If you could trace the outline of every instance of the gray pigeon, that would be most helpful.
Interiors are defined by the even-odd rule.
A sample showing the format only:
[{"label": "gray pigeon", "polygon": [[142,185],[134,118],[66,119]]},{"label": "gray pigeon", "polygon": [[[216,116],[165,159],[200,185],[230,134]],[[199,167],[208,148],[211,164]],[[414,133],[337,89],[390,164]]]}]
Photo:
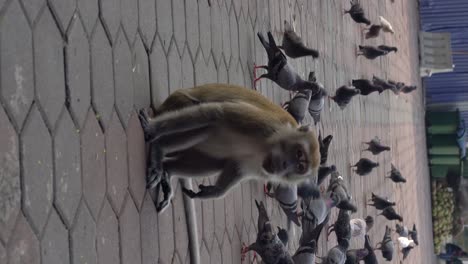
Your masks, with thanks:
[{"label": "gray pigeon", "polygon": [[365,37],[367,39],[371,38],[375,38],[378,37],[382,28],[382,25],[378,25],[374,24],[368,28],[364,30],[367,31]]},{"label": "gray pigeon", "polygon": [[395,54],[398,50],[398,48],[396,47],[384,45],[379,45],[377,48],[381,50],[383,50],[389,53],[391,52],[395,52]]},{"label": "gray pigeon", "polygon": [[406,179],[402,176],[401,172],[392,164],[391,165],[391,171],[389,173],[390,176],[386,176],[385,178],[390,178],[393,182],[398,183],[406,183]]},{"label": "gray pigeon", "polygon": [[275,232],[273,227],[267,214],[265,206],[262,202],[255,201],[259,211],[258,224],[258,230],[257,237],[255,242],[248,246],[243,245],[241,252],[243,261],[246,253],[252,250],[259,254],[265,264],[277,264],[281,263],[288,264],[294,264],[293,260],[289,254],[287,249],[281,240]]},{"label": "gray pigeon", "polygon": [[331,173],[331,177],[327,191],[327,192],[331,192],[331,195],[336,204],[336,208],[343,209],[355,212],[357,211],[357,207],[351,202],[351,196],[348,192],[346,184],[342,177],[338,171],[334,171]]},{"label": "gray pigeon", "polygon": [[353,89],[345,85],[340,87],[336,90],[335,96],[329,98],[335,101],[342,110],[349,104],[352,98],[353,97],[359,94],[360,94],[360,90],[356,89]]},{"label": "gray pigeon", "polygon": [[328,240],[328,236],[333,232],[335,232],[337,239],[337,241],[348,240],[348,242],[351,238],[351,229],[350,220],[351,220],[349,211],[341,209],[340,208],[339,213],[337,219],[334,224],[328,227],[327,238]]},{"label": "gray pigeon", "polygon": [[373,206],[377,209],[379,210],[383,210],[388,207],[393,206],[395,206],[396,203],[394,202],[390,202],[389,200],[374,194],[373,192],[371,200],[372,204],[368,204],[369,206]]},{"label": "gray pigeon", "polygon": [[407,94],[417,89],[417,86],[408,86],[407,85],[403,86],[400,90],[402,92],[406,94]]},{"label": "gray pigeon", "polygon": [[321,264],[344,264],[346,260],[346,253],[349,246],[349,241],[347,240],[343,240],[338,245],[334,247],[329,250],[327,256],[323,258]]},{"label": "gray pigeon", "polygon": [[409,246],[407,247],[402,249],[401,251],[403,255],[403,260],[405,260],[408,256],[410,252],[414,247],[413,246]]},{"label": "gray pigeon", "polygon": [[367,264],[378,264],[378,261],[374,251],[374,248],[372,247],[372,243],[369,236],[366,233],[365,238],[364,248],[368,250],[368,254],[364,257],[364,263]]},{"label": "gray pigeon", "polygon": [[409,234],[412,239],[416,245],[419,245],[418,237],[418,233],[416,228],[416,224],[413,224],[412,230],[408,232],[410,233]]},{"label": "gray pigeon", "polygon": [[373,46],[367,45],[359,45],[359,51],[357,52],[357,56],[361,56],[362,55],[368,59],[373,60],[377,58],[378,57],[383,56],[388,54],[388,51],[383,50]]},{"label": "gray pigeon", "polygon": [[323,85],[319,82],[318,83],[315,76],[315,72],[310,72],[308,77],[308,81],[317,85],[319,89],[318,88],[317,92],[313,93],[310,100],[308,108],[309,113],[312,117],[314,119],[314,123],[317,124],[321,119],[321,113],[324,107],[325,101],[325,97],[329,95],[328,94]]},{"label": "gray pigeon", "polygon": [[391,221],[393,220],[397,220],[401,222],[403,222],[403,218],[398,214],[396,212],[394,208],[392,207],[387,207],[379,214],[377,215],[383,215],[386,219]]},{"label": "gray pigeon", "polygon": [[382,79],[374,75],[372,81],[374,82],[372,83],[381,87],[385,90],[390,90],[396,94],[398,94],[398,89],[396,85]]},{"label": "gray pigeon", "polygon": [[312,90],[299,90],[290,101],[285,103],[284,107],[288,112],[298,123],[298,124],[302,124],[303,121],[306,115],[307,110],[312,96]]},{"label": "gray pigeon", "polygon": [[368,151],[372,153],[373,155],[377,155],[384,151],[390,151],[391,149],[390,147],[383,145],[377,137],[375,137],[375,138],[368,142],[362,142],[367,145],[368,145],[367,149],[362,150],[364,151]]},{"label": "gray pigeon", "polygon": [[330,145],[333,138],[333,136],[332,135],[328,135],[328,136],[322,139],[321,132],[319,134],[319,143],[321,159],[320,165],[322,165],[326,164],[328,157],[328,150]]},{"label": "gray pigeon", "polygon": [[369,19],[367,19],[364,13],[364,11],[359,2],[359,0],[351,0],[350,3],[351,3],[351,7],[349,10],[345,10],[344,14],[345,14],[349,13],[352,19],[357,23],[362,23],[368,25],[372,24],[371,23]]},{"label": "gray pigeon", "polygon": [[[297,216],[297,186],[292,184],[276,183],[268,182],[266,187],[265,194],[270,197],[274,198],[279,202],[280,206],[286,215],[288,219],[297,225],[300,226],[299,220]],[[273,189],[273,191],[270,190]]]},{"label": "gray pigeon", "polygon": [[[317,198],[311,197],[307,197],[301,200],[301,204],[302,212],[298,214],[301,216],[301,228],[304,230],[312,230],[324,222],[329,220],[328,219],[331,208],[335,206],[335,201],[328,195],[321,196]],[[303,232],[300,239],[300,244],[307,243],[313,239],[308,232]]]},{"label": "gray pigeon", "polygon": [[319,58],[319,52],[313,49],[306,47],[303,41],[299,35],[297,35],[293,28],[288,21],[284,20],[284,32],[282,44],[279,48],[283,49],[287,56],[293,58],[297,58],[307,56],[311,56],[314,58]]},{"label": "gray pigeon", "polygon": [[381,250],[383,258],[384,258],[388,261],[390,261],[393,259],[394,247],[394,243],[391,237],[391,228],[387,226],[386,225],[386,230],[383,238],[382,241],[377,244],[375,249],[377,250]]},{"label": "gray pigeon", "polygon": [[400,237],[408,237],[409,235],[409,231],[407,227],[402,225],[400,225],[397,223],[395,228],[396,233],[398,233]]},{"label": "gray pigeon", "polygon": [[369,174],[375,168],[379,166],[379,163],[371,161],[371,160],[366,158],[362,158],[354,165],[350,167],[355,167],[357,168],[353,171],[357,174],[361,176],[365,176]]},{"label": "gray pigeon", "polygon": [[303,241],[300,244],[298,248],[293,256],[294,264],[304,264],[315,263],[315,255],[317,252],[317,245],[319,237],[324,227],[328,221],[328,216],[324,221],[313,229],[309,229],[310,226],[306,227],[307,228],[302,228],[302,237],[304,237]]},{"label": "gray pigeon", "polygon": [[345,264],[357,264],[365,258],[369,253],[368,249],[364,248],[360,249],[352,249],[347,251],[346,254],[346,260]]},{"label": "gray pigeon", "polygon": [[356,89],[360,90],[360,94],[363,96],[366,96],[374,92],[379,92],[379,94],[383,92],[384,89],[381,87],[372,83],[370,80],[364,79],[354,79],[353,81],[352,79],[352,84]]},{"label": "gray pigeon", "polygon": [[329,175],[333,172],[336,171],[336,166],[334,165],[330,165],[332,166],[320,166],[318,172],[318,176],[317,185],[321,185],[321,184],[326,178]]}]

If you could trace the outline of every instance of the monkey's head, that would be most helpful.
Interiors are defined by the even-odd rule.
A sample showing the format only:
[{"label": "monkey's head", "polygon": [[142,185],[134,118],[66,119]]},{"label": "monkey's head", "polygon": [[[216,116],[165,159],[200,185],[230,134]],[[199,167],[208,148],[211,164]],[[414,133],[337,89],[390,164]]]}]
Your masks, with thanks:
[{"label": "monkey's head", "polygon": [[270,148],[263,162],[262,166],[265,173],[271,175],[281,181],[294,182],[300,182],[313,177],[317,177],[320,160],[319,142],[315,133],[307,126],[303,126],[296,129],[289,129],[281,131],[272,136],[270,140]]}]

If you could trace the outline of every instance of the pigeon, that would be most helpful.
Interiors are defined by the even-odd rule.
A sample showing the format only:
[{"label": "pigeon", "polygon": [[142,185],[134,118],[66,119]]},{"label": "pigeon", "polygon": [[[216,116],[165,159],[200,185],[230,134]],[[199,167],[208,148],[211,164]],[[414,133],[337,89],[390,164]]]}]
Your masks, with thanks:
[{"label": "pigeon", "polygon": [[319,143],[321,159],[320,165],[322,165],[326,164],[328,157],[328,150],[333,137],[332,135],[329,135],[323,139],[322,140],[321,133],[319,133]]},{"label": "pigeon", "polygon": [[392,164],[391,165],[391,171],[389,173],[390,176],[386,176],[385,178],[390,178],[393,182],[398,183],[406,183],[406,179],[402,176],[400,171]]},{"label": "pigeon", "polygon": [[363,30],[366,31],[367,31],[365,37],[367,39],[374,38],[378,37],[382,28],[382,25],[370,25],[372,26]]},{"label": "pigeon", "polygon": [[386,51],[389,53],[393,51],[394,52],[396,53],[398,50],[398,48],[396,47],[384,45],[379,45],[377,48],[381,50]]},{"label": "pigeon", "polygon": [[298,58],[306,56],[311,56],[314,58],[318,58],[320,53],[316,50],[306,47],[301,37],[296,33],[291,25],[288,21],[284,20],[284,29],[285,29],[283,37],[282,45],[278,47],[284,50],[285,54],[289,57],[294,58]]},{"label": "pigeon", "polygon": [[416,228],[416,224],[413,224],[412,230],[410,232],[409,230],[409,235],[412,239],[416,245],[419,245],[418,237],[418,233]]},{"label": "pigeon", "polygon": [[383,215],[386,219],[391,221],[393,220],[397,220],[401,222],[403,222],[403,218],[399,215],[398,215],[393,207],[387,207],[379,214],[377,215]]},{"label": "pigeon", "polygon": [[338,245],[334,247],[329,250],[327,256],[323,257],[321,263],[324,264],[344,264],[346,260],[346,253],[349,246],[349,241],[347,240],[342,240],[344,241],[339,241]]},{"label": "pigeon", "polygon": [[405,86],[407,85],[403,86],[400,90],[402,92],[406,94],[407,94],[417,89],[417,86]]},{"label": "pigeon", "polygon": [[379,16],[380,24],[382,27],[382,31],[393,34],[395,33],[392,26],[383,16]]},{"label": "pigeon", "polygon": [[374,249],[372,246],[372,243],[369,236],[367,235],[365,235],[365,239],[364,248],[368,250],[368,254],[363,259],[365,264],[378,264],[377,258],[375,254]]},{"label": "pigeon", "polygon": [[374,82],[372,83],[381,87],[385,90],[390,90],[395,93],[397,94],[398,93],[398,89],[396,85],[382,79],[374,75],[372,81]]},{"label": "pigeon", "polygon": [[352,84],[356,89],[360,90],[360,94],[364,96],[366,96],[374,92],[379,92],[379,94],[383,92],[384,89],[381,87],[373,84],[370,80],[364,79],[354,79],[356,80],[352,80]]},{"label": "pigeon", "polygon": [[376,246],[376,250],[381,250],[382,255],[387,261],[391,261],[393,259],[394,247],[394,243],[391,237],[391,228],[387,226],[386,225],[385,233],[383,238],[381,242],[379,242]]},{"label": "pigeon", "polygon": [[[297,225],[300,226],[299,220],[297,216],[297,186],[283,183],[274,183],[268,182],[265,190],[265,194],[270,197],[274,198],[278,201],[280,206],[286,215],[288,219]],[[270,190],[273,189],[273,192]]]},{"label": "pigeon", "polygon": [[413,240],[408,238],[404,236],[399,236],[401,237],[397,237],[399,238],[397,239],[401,248],[405,248],[411,246],[415,246],[415,244]]},{"label": "pigeon", "polygon": [[[337,204],[329,195],[323,195],[317,198],[311,197],[306,197],[301,201],[301,205],[302,211],[297,215],[301,216],[301,228],[304,230],[312,230],[316,228],[321,224],[328,221],[329,217],[330,210]],[[300,244],[306,243],[313,239],[308,232],[303,232],[300,239]]]},{"label": "pigeon", "polygon": [[330,165],[332,166],[320,166],[318,172],[318,176],[317,185],[321,185],[321,184],[326,178],[329,175],[333,172],[336,171],[336,166],[334,165]]},{"label": "pigeon", "polygon": [[384,151],[390,151],[391,149],[391,148],[382,144],[381,143],[380,138],[379,140],[376,136],[375,138],[368,142],[362,142],[367,145],[368,145],[368,148],[363,150],[364,151],[368,151],[372,153],[373,155],[377,155]]},{"label": "pigeon", "polygon": [[331,97],[330,98],[335,101],[342,110],[349,104],[353,96],[360,94],[360,90],[351,88],[345,85],[340,87],[336,90],[336,92],[335,96]]},{"label": "pigeon", "polygon": [[286,248],[281,240],[275,232],[273,227],[267,214],[265,206],[262,202],[255,201],[257,208],[259,212],[258,221],[258,230],[257,237],[255,242],[248,246],[243,245],[241,251],[243,261],[246,253],[252,250],[259,254],[265,264],[275,264],[277,263],[294,264],[294,263]]},{"label": "pigeon", "polygon": [[336,204],[336,208],[343,209],[355,212],[357,211],[357,207],[351,202],[351,197],[349,193],[348,192],[347,187],[343,178],[338,171],[334,171],[331,173],[331,177],[327,191],[327,192],[331,192],[331,195]]},{"label": "pigeon", "polygon": [[317,252],[317,246],[318,240],[323,228],[328,222],[328,216],[326,220],[312,229],[308,228],[302,228],[302,235],[303,239],[298,248],[293,256],[294,264],[304,264],[315,263],[315,255]]},{"label": "pigeon", "polygon": [[358,56],[362,55],[368,59],[373,60],[380,56],[383,56],[388,54],[388,51],[384,50],[381,49],[373,46],[369,46],[359,45],[359,50],[357,54],[357,56]]},{"label": "pigeon", "polygon": [[303,121],[306,115],[311,98],[312,94],[312,90],[300,90],[302,91],[298,91],[290,101],[285,103],[284,106],[285,108],[288,112],[298,123],[298,124],[302,124]]},{"label": "pigeon", "polygon": [[362,158],[354,165],[350,167],[355,167],[357,168],[353,171],[356,173],[361,176],[365,176],[369,174],[373,169],[379,166],[379,163],[371,161],[371,160],[366,158]]},{"label": "pigeon", "polygon": [[409,235],[409,231],[407,227],[405,226],[399,225],[397,222],[395,229],[396,233],[401,237],[408,237]]},{"label": "pigeon", "polygon": [[401,251],[403,255],[403,260],[405,260],[408,256],[410,252],[414,247],[415,246],[409,246],[407,247],[402,249]]},{"label": "pigeon", "polygon": [[373,217],[369,216],[368,215],[365,219],[359,218],[355,218],[350,220],[351,232],[351,236],[354,237],[364,237],[367,232],[373,227],[374,221]]},{"label": "pigeon", "polygon": [[369,19],[367,19],[364,13],[364,9],[361,6],[359,2],[359,0],[351,0],[350,3],[351,3],[351,7],[349,10],[345,10],[344,13],[345,14],[349,13],[352,19],[357,23],[362,23],[368,25],[372,24],[371,23]]},{"label": "pigeon", "polygon": [[327,240],[329,235],[333,232],[335,232],[337,239],[337,241],[348,240],[348,242],[351,238],[351,231],[352,233],[350,221],[351,221],[349,211],[341,209],[340,208],[337,219],[334,224],[328,227],[327,236]]},{"label": "pigeon", "polygon": [[312,83],[314,83],[319,87],[318,92],[312,94],[311,98],[309,102],[308,110],[314,121],[315,125],[321,120],[321,113],[323,109],[325,102],[325,97],[329,95],[328,94],[321,83],[317,82],[315,75],[315,72],[310,72],[308,77],[308,81]]},{"label": "pigeon", "polygon": [[277,235],[278,237],[286,248],[288,243],[289,240],[289,236],[287,230],[284,229],[279,227],[278,225],[277,227],[278,230]]},{"label": "pigeon", "polygon": [[368,204],[369,206],[373,206],[377,209],[379,210],[383,210],[388,207],[393,206],[395,206],[396,203],[394,202],[390,202],[389,200],[374,194],[373,192],[372,195],[372,199],[371,197],[372,204]]},{"label": "pigeon", "polygon": [[368,249],[364,248],[360,249],[352,249],[347,251],[346,254],[346,260],[345,264],[357,264],[366,257],[369,253]]},{"label": "pigeon", "polygon": [[393,91],[395,95],[398,95],[399,94],[401,90],[405,85],[403,82],[397,82],[390,80],[388,80],[388,83],[391,85],[395,86],[395,89],[392,89],[392,93]]}]

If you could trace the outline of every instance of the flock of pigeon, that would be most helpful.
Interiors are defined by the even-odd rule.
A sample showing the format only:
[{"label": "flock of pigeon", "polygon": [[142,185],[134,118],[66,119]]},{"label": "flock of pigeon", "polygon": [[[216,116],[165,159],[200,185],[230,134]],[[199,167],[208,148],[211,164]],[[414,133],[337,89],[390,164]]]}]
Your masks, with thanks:
[{"label": "flock of pigeon", "polygon": [[[252,250],[261,257],[262,263],[269,264],[296,263],[294,264],[315,263],[319,237],[324,226],[328,223],[331,210],[336,207],[339,211],[336,221],[326,231],[327,239],[331,232],[335,232],[338,244],[329,250],[327,255],[321,258],[322,263],[334,263],[339,264],[364,262],[368,264],[378,263],[375,251],[380,250],[383,258],[390,262],[393,258],[395,245],[392,239],[392,231],[397,233],[403,259],[407,257],[411,249],[418,245],[416,225],[409,231],[407,227],[396,224],[395,231],[387,225],[383,239],[374,246],[367,233],[374,224],[374,218],[370,216],[352,219],[350,215],[357,211],[342,175],[338,171],[335,165],[327,166],[328,149],[333,138],[332,134],[324,138],[319,134],[321,161],[318,177],[297,185],[271,183],[265,184],[265,194],[277,200],[289,222],[301,227],[302,231],[298,250],[291,256],[287,248],[289,234],[286,229],[273,227],[263,203],[255,201],[259,212],[258,221],[258,234],[255,242],[248,246],[242,246],[242,260],[246,258],[246,253]],[[384,80],[374,75],[372,80],[362,79],[352,80],[352,87],[344,85],[337,89],[336,94],[330,97],[322,84],[318,82],[314,72],[310,72],[307,80],[302,79],[289,63],[286,55],[291,58],[298,58],[306,56],[319,57],[319,52],[306,46],[291,24],[284,20],[284,34],[281,46],[277,45],[271,32],[267,33],[268,41],[261,33],[257,34],[268,55],[268,64],[263,66],[254,66],[254,78],[257,69],[265,69],[267,72],[254,79],[254,88],[257,81],[263,78],[270,79],[282,88],[295,93],[291,100],[284,104],[284,108],[301,124],[308,112],[316,124],[320,121],[320,114],[323,109],[326,96],[335,101],[342,110],[348,105],[353,97],[359,94],[365,96],[377,91],[381,93],[386,90],[391,90],[394,94],[409,93],[417,87],[390,80]],[[350,9],[345,11],[355,22],[366,24],[366,39],[377,37],[381,31],[394,33],[392,25],[381,16],[380,23],[372,26],[358,0],[352,0]],[[373,193],[368,205],[382,211],[377,215],[382,215],[390,221],[395,220],[402,222],[403,218],[394,209],[395,203]],[[360,45],[357,54],[371,60],[398,51],[396,47],[381,45],[377,47]],[[353,166],[356,174],[364,177],[380,164],[366,158],[362,158]],[[385,151],[390,151],[390,147],[383,145],[377,137],[365,143],[367,147],[362,150],[377,155]],[[407,181],[392,163],[391,170],[386,178],[390,178],[394,183],[403,183]],[[364,237],[364,246],[360,249],[349,249],[350,241],[353,237]],[[321,184],[330,176],[328,188],[324,188]],[[299,213],[298,203],[302,209]]]}]

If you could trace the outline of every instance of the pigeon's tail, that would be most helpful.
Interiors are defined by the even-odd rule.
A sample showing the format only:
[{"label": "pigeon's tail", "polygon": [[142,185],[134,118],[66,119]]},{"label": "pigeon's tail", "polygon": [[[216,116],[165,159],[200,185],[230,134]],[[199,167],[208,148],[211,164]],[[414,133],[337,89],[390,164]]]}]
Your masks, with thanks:
[{"label": "pigeon's tail", "polygon": [[364,49],[364,46],[360,45],[358,45],[359,49],[360,50]]},{"label": "pigeon's tail", "polygon": [[270,45],[265,39],[262,33],[258,32],[257,35],[262,45],[265,49],[267,52],[267,54],[270,49]]},{"label": "pigeon's tail", "polygon": [[275,40],[271,32],[270,31],[267,33],[269,42],[271,48],[278,48]]}]

